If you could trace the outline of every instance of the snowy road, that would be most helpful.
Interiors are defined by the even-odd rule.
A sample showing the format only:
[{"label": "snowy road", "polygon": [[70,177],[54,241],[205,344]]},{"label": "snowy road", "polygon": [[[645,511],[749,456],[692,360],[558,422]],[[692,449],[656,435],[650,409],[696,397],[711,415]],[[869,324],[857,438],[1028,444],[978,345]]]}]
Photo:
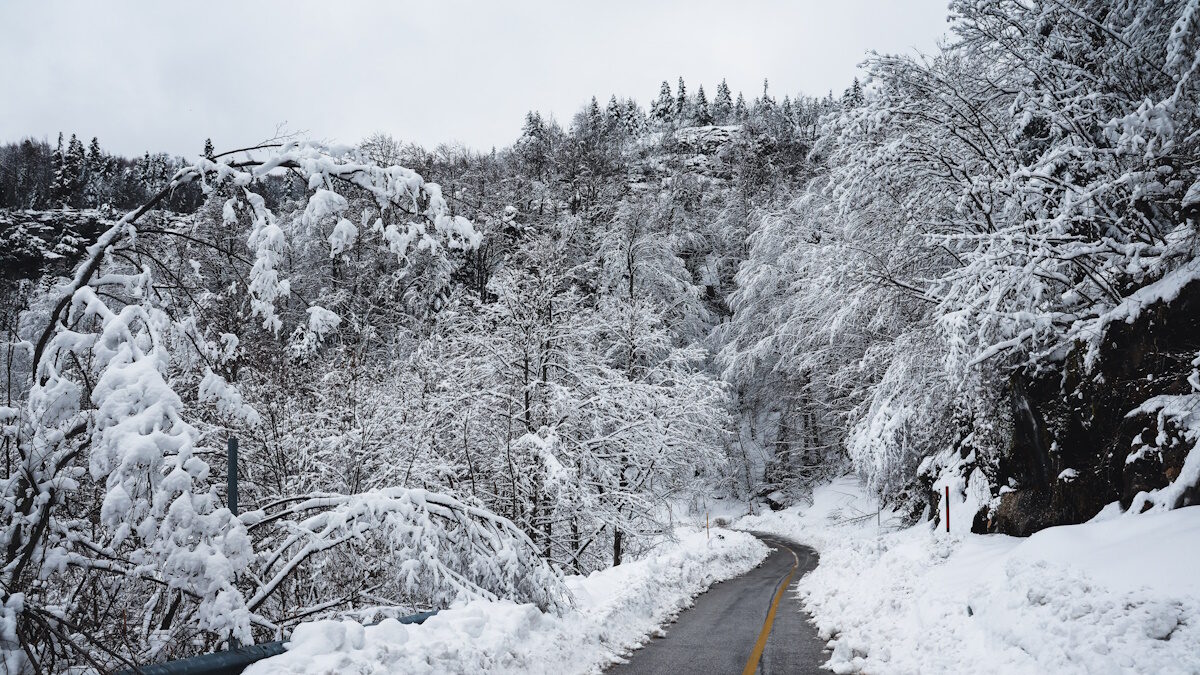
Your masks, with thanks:
[{"label": "snowy road", "polygon": [[[823,651],[824,646],[791,591],[799,578],[816,567],[819,558],[813,549],[776,536],[755,534],[774,549],[760,566],[741,576],[714,585],[705,593],[668,628],[664,637],[656,638],[631,655],[628,663],[615,666],[606,672],[614,675],[696,673],[726,674],[730,673],[797,674],[829,672],[818,667],[829,658]],[[780,586],[785,583],[789,587],[780,594]]]}]

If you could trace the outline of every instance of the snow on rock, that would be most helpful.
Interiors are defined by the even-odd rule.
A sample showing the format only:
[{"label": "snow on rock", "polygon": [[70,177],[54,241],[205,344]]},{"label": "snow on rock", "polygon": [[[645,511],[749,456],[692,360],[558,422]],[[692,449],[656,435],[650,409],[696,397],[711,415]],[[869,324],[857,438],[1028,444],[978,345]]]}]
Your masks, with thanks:
[{"label": "snow on rock", "polygon": [[1085,361],[1090,371],[1099,357],[1101,340],[1110,324],[1121,322],[1132,324],[1151,306],[1160,303],[1169,303],[1177,299],[1188,285],[1200,281],[1200,260],[1192,259],[1181,266],[1167,273],[1159,280],[1142,287],[1130,294],[1109,310],[1096,317],[1078,321],[1072,326],[1069,337],[1074,340],[1079,340],[1088,345]]},{"label": "snow on rock", "polygon": [[1126,458],[1126,463],[1130,463],[1168,444],[1167,429],[1178,429],[1191,447],[1176,477],[1166,487],[1136,494],[1127,512],[1130,516],[1150,510],[1169,510],[1185,503],[1188,492],[1200,483],[1200,451],[1195,450],[1200,444],[1200,392],[1200,360],[1199,356],[1192,364],[1195,368],[1188,380],[1193,390],[1191,394],[1161,395],[1150,398],[1128,416],[1143,413],[1155,414],[1158,433],[1153,446],[1135,443],[1135,450]]},{"label": "snow on rock", "polygon": [[535,605],[510,602],[477,600],[441,612],[419,625],[405,625],[391,619],[370,627],[348,621],[317,621],[296,627],[286,653],[254,664],[244,672],[248,675],[352,673],[364,674],[409,672],[414,673],[594,673],[637,646],[691,604],[692,599],[714,583],[744,573],[759,564],[767,555],[767,547],[749,534],[716,529],[709,540],[702,529],[679,530],[679,540],[656,554],[586,576],[568,576],[567,583],[576,599],[576,607],[561,617],[539,611]]},{"label": "snow on rock", "polygon": [[1184,197],[1181,202],[1181,207],[1192,207],[1200,204],[1200,181],[1196,181],[1187,190]]},{"label": "snow on rock", "polygon": [[685,147],[690,148],[699,153],[706,154],[714,153],[738,138],[741,133],[741,125],[717,126],[687,127],[677,130],[674,135],[675,140]]},{"label": "snow on rock", "polygon": [[1044,529],[1025,539],[999,535],[972,535],[963,528],[949,534],[927,522],[899,530],[892,512],[876,513],[875,503],[854,479],[841,479],[814,492],[814,504],[743,519],[738,526],[783,534],[814,545],[821,554],[821,566],[800,580],[797,592],[833,651],[827,666],[836,672],[905,673],[1200,673],[1200,577],[1193,572],[1200,551],[1200,507]]}]

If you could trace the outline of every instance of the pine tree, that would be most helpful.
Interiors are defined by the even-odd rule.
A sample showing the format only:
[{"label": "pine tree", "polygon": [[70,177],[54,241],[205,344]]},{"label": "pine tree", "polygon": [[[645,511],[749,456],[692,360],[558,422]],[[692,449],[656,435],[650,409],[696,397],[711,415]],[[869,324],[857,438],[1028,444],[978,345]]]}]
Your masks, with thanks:
[{"label": "pine tree", "polygon": [[762,95],[756,102],[755,108],[761,108],[758,113],[769,118],[774,115],[776,105],[774,100],[769,95],[769,80],[764,77]]},{"label": "pine tree", "polygon": [[65,205],[77,205],[82,202],[83,188],[86,177],[86,152],[82,143],[75,134],[72,134],[64,152],[59,175],[55,178],[60,187],[60,201]]},{"label": "pine tree", "polygon": [[74,183],[77,187],[79,178],[83,173],[86,166],[86,151],[84,146],[74,133],[68,142],[65,162],[69,172],[69,176],[74,179]]},{"label": "pine tree", "polygon": [[666,125],[670,123],[675,119],[674,102],[670,86],[667,81],[663,81],[660,88],[660,94],[651,109],[651,115],[654,121],[661,125]]},{"label": "pine tree", "polygon": [[543,134],[543,123],[540,114],[530,110],[526,115],[524,124],[522,130],[522,139],[540,139]]},{"label": "pine tree", "polygon": [[65,198],[66,190],[67,175],[65,169],[65,160],[64,137],[63,133],[59,131],[57,145],[53,158],[55,173],[50,188],[50,196],[52,201],[56,204],[61,205]]},{"label": "pine tree", "polygon": [[622,107],[614,94],[611,96],[606,108],[607,127],[614,129],[624,129],[623,118],[624,112]]},{"label": "pine tree", "polygon": [[740,123],[745,121],[747,117],[747,106],[743,94],[739,92],[734,108],[734,120]]},{"label": "pine tree", "polygon": [[700,85],[698,89],[694,105],[694,117],[697,125],[706,126],[713,123],[713,118],[709,108],[709,104],[702,85]]},{"label": "pine tree", "polygon": [[725,80],[723,78],[717,88],[717,92],[713,102],[712,115],[716,124],[725,124],[729,122],[733,111],[733,104],[731,92]]},{"label": "pine tree", "polygon": [[145,151],[144,156],[136,166],[135,175],[139,182],[146,183],[152,180],[150,172],[151,157],[149,151]]},{"label": "pine tree", "polygon": [[87,156],[87,168],[90,173],[99,173],[103,165],[103,154],[100,146],[98,142],[98,138],[94,136],[89,145]]},{"label": "pine tree", "polygon": [[587,116],[588,124],[591,131],[599,131],[604,129],[604,117],[599,106],[597,98],[593,96],[588,107]]},{"label": "pine tree", "polygon": [[627,101],[623,119],[626,131],[632,136],[639,136],[645,129],[645,117],[635,100],[631,99]]},{"label": "pine tree", "polygon": [[861,85],[857,77],[855,77],[851,86],[843,95],[843,105],[848,108],[856,107],[862,105],[864,101]]},{"label": "pine tree", "polygon": [[87,206],[98,207],[104,202],[103,195],[106,178],[104,174],[106,166],[106,161],[98,141],[98,138],[94,136],[90,142],[86,158],[85,179],[83,185],[84,201]]},{"label": "pine tree", "polygon": [[206,138],[204,144],[203,156],[208,159],[212,160],[215,154],[215,150],[211,138]]},{"label": "pine tree", "polygon": [[686,123],[690,117],[688,101],[684,80],[681,76],[678,81],[678,88],[676,94],[676,100],[675,111],[676,117],[682,125]]},{"label": "pine tree", "polygon": [[545,125],[540,113],[531,110],[526,115],[521,137],[518,141],[517,148],[523,159],[529,164],[535,176],[541,177],[548,168],[548,148]]}]

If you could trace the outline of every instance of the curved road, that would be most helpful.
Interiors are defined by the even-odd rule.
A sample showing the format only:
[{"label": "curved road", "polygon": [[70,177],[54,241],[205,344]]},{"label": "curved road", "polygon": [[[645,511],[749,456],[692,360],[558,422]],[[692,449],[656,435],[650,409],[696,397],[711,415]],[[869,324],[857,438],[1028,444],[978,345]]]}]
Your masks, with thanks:
[{"label": "curved road", "polygon": [[[817,565],[818,555],[813,549],[776,536],[753,533],[774,549],[761,565],[743,575],[714,585],[696,599],[694,606],[681,613],[676,622],[667,627],[665,636],[655,638],[631,654],[627,663],[612,666],[606,673],[619,675],[688,673],[693,674],[792,674],[829,673],[820,667],[828,658],[821,640],[792,592],[798,579]],[[780,586],[786,581],[789,587],[781,592]]]}]

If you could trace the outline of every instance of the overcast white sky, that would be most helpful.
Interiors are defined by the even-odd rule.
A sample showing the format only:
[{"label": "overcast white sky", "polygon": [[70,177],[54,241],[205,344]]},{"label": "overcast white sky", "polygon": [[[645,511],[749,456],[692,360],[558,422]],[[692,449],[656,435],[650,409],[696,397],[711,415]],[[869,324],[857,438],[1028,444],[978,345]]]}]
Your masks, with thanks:
[{"label": "overcast white sky", "polygon": [[270,137],[278,123],[328,141],[355,142],[376,130],[428,145],[455,140],[483,150],[515,141],[525,110],[537,109],[565,121],[591,97],[633,96],[646,105],[662,82],[683,76],[691,92],[702,83],[710,97],[721,77],[752,99],[767,76],[773,95],[842,91],[867,52],[931,51],[947,29],[945,0],[650,1],[536,2],[467,1],[328,2],[203,0],[196,2],[77,2],[1,0],[0,11],[0,142],[31,136],[53,139],[59,130],[99,139],[106,149],[128,155],[157,150],[189,155],[198,153],[206,136],[223,150]]}]

